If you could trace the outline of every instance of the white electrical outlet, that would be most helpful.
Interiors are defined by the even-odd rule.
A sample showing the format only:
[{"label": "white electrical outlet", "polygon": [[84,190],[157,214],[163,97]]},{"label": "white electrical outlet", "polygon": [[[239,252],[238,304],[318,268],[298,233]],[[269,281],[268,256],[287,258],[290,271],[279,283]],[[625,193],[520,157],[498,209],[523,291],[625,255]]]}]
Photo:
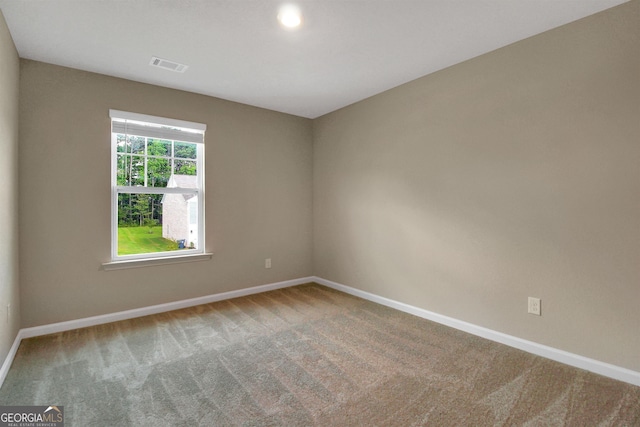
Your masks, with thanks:
[{"label": "white electrical outlet", "polygon": [[271,269],[271,258],[267,258],[266,260],[265,258],[265,268],[269,269],[270,267]]},{"label": "white electrical outlet", "polygon": [[540,316],[541,314],[541,302],[540,298],[530,297],[528,297],[528,313]]}]

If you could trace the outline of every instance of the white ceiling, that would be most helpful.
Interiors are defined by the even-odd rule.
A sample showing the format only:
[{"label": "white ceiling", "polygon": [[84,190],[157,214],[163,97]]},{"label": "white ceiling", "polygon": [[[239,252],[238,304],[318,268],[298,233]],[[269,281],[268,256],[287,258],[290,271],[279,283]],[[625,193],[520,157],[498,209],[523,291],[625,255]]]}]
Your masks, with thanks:
[{"label": "white ceiling", "polygon": [[[414,79],[539,33],[622,3],[627,0],[296,0],[304,15],[304,25],[296,31],[285,31],[275,19],[282,1],[264,0],[0,0],[0,6],[21,57],[208,95],[310,118],[314,118]],[[189,65],[184,75],[149,66],[152,55]]]}]

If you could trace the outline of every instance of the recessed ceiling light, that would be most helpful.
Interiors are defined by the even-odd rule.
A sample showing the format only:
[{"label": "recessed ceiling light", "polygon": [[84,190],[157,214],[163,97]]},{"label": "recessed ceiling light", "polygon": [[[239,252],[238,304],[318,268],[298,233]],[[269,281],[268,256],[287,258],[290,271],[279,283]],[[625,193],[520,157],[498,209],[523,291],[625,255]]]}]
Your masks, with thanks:
[{"label": "recessed ceiling light", "polygon": [[279,11],[277,18],[281,25],[288,29],[294,29],[300,26],[302,22],[302,17],[300,9],[296,6],[291,4],[287,4],[282,6]]}]

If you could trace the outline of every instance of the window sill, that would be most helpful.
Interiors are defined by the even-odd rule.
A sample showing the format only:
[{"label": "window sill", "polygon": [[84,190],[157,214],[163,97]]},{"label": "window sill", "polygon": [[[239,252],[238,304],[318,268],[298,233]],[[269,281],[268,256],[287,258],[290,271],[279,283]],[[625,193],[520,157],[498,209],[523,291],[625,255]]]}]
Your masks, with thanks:
[{"label": "window sill", "polygon": [[106,271],[136,268],[153,266],[192,262],[212,260],[213,253],[206,253],[202,254],[188,255],[158,258],[153,258],[108,262],[102,264],[101,269]]}]

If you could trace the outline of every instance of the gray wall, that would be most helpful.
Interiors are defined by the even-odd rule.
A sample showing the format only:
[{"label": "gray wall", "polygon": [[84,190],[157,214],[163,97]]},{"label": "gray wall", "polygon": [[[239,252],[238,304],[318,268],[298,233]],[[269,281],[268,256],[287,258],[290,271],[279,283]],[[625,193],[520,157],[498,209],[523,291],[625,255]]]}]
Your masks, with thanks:
[{"label": "gray wall", "polygon": [[[314,120],[314,270],[316,275],[458,319],[640,372],[640,132],[640,2],[634,1],[438,72]],[[542,318],[527,314],[527,296],[542,297]]]},{"label": "gray wall", "polygon": [[[312,274],[311,208],[312,148],[311,124],[309,120],[203,96],[22,59],[21,64],[19,189],[21,226],[20,264],[22,299],[22,328],[113,312],[308,276]],[[212,261],[104,272],[98,268],[110,258],[110,108],[203,123],[207,124],[206,145],[206,249],[215,253]],[[264,269],[264,258],[272,258],[273,269]]]},{"label": "gray wall", "polygon": [[[17,52],[1,11],[0,12],[0,198],[0,361],[0,365],[4,361],[20,327],[20,306],[18,276],[18,167],[18,104],[19,82],[19,61]],[[7,322],[7,304],[10,304],[10,317]]]}]

